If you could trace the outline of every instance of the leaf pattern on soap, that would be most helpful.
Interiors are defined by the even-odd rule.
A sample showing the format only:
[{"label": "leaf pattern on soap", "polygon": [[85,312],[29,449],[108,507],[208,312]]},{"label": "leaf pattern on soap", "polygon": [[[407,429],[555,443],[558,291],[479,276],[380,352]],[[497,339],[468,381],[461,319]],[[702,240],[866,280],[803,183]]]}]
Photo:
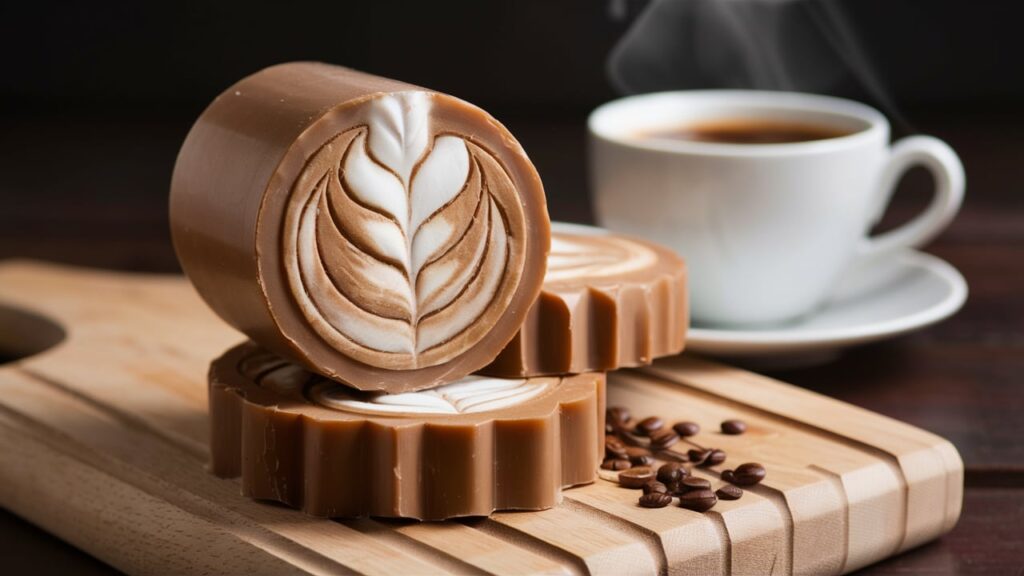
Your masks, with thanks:
[{"label": "leaf pattern on soap", "polygon": [[480,148],[455,134],[430,135],[425,93],[412,92],[384,96],[373,102],[366,124],[347,140],[336,166],[318,181],[299,219],[297,263],[304,288],[318,315],[306,315],[320,333],[336,334],[370,350],[415,356],[453,339],[482,315],[499,289],[508,259],[509,235],[500,206],[489,192],[484,170],[498,166]]}]

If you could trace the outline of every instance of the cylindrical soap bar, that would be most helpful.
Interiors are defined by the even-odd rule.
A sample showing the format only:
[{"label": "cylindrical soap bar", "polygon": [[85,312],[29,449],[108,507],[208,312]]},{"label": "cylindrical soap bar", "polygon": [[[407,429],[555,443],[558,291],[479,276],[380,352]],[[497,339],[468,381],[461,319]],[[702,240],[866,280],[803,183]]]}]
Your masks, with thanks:
[{"label": "cylindrical soap bar", "polygon": [[242,493],[252,498],[279,501],[318,516],[342,517],[375,516],[440,520],[453,517],[486,515],[502,509],[533,510],[556,506],[565,487],[593,482],[604,451],[604,373],[593,373],[562,377],[501,379],[473,376],[430,390],[397,394],[365,393],[315,375],[248,342],[234,348],[212,363],[210,374],[211,470],[220,477],[241,477]]},{"label": "cylindrical soap bar", "polygon": [[174,243],[181,265],[203,298],[226,321],[268,349],[321,374],[360,389],[396,392],[427,388],[457,379],[488,364],[515,334],[541,287],[551,235],[541,180],[520,145],[504,127],[484,111],[457,98],[380,77],[321,63],[288,63],[268,68],[238,82],[216,98],[194,125],[179,154],[172,181],[170,215]]}]

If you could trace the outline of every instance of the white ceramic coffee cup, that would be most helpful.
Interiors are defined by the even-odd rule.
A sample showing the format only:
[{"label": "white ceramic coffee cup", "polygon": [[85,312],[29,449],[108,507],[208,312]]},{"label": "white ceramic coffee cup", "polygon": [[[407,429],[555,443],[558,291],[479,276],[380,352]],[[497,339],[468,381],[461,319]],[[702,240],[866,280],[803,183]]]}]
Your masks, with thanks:
[{"label": "white ceramic coffee cup", "polygon": [[[962,203],[965,173],[957,156],[946,143],[928,136],[911,136],[889,146],[889,124],[881,113],[868,106],[839,98],[787,92],[713,90],[658,93],[624,98],[599,107],[589,117],[591,186],[598,222],[604,227],[657,241],[674,249],[688,261],[693,320],[702,325],[753,325],[785,322],[807,314],[827,300],[843,273],[853,264],[926,243],[948,224]],[[643,133],[722,119],[789,121],[832,127],[849,134],[821,140],[774,144],[737,144],[649,138]],[[869,237],[869,230],[882,216],[901,174],[914,165],[922,165],[934,175],[935,195],[923,213],[895,230]]]}]

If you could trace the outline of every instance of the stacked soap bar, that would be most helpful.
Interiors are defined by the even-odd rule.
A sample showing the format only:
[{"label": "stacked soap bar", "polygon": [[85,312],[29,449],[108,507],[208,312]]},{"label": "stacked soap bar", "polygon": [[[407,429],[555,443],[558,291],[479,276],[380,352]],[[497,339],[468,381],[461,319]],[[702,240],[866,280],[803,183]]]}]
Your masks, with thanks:
[{"label": "stacked soap bar", "polygon": [[211,420],[214,424],[211,451],[213,472],[224,477],[241,476],[243,493],[254,498],[281,501],[315,515],[341,517],[372,516],[430,519],[485,515],[499,509],[541,509],[557,504],[562,488],[592,482],[603,455],[604,373],[514,379],[468,376],[433,389],[396,394],[367,393],[312,373],[246,342],[214,362],[210,375]]},{"label": "stacked soap bar", "polygon": [[656,358],[679,353],[683,348],[688,320],[686,270],[683,261],[669,249],[649,242],[613,234],[591,227],[555,223],[545,277],[540,295],[529,311],[519,333],[482,372],[502,376],[526,376],[604,371],[650,364]]},{"label": "stacked soap bar", "polygon": [[541,180],[515,137],[486,112],[454,97],[343,68],[317,63],[290,63],[268,68],[242,80],[221,94],[199,118],[182,147],[171,184],[171,229],[180,262],[201,296],[225,320],[253,340],[227,352],[212,364],[210,375],[212,471],[220,476],[241,476],[243,491],[253,498],[277,500],[316,515],[350,517],[366,515],[435,519],[488,514],[498,509],[542,509],[558,503],[563,488],[594,481],[604,450],[604,372],[681,351],[687,323],[684,264],[665,248],[583,227],[551,229]]}]

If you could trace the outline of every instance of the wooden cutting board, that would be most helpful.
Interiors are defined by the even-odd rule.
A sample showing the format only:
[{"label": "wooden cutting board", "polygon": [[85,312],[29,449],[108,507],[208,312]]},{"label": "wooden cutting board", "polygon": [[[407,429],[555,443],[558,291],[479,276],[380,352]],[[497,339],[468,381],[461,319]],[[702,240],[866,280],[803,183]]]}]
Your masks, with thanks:
[{"label": "wooden cutting board", "polygon": [[[700,514],[672,506],[654,511],[637,507],[637,493],[605,481],[566,492],[563,505],[544,512],[497,513],[492,518],[436,523],[365,520],[338,522],[308,517],[286,508],[240,497],[238,481],[215,478],[204,470],[207,459],[206,371],[209,361],[242,338],[210,313],[183,278],[117,274],[28,262],[0,263],[0,350],[28,352],[60,337],[48,319],[65,330],[65,339],[48,350],[0,368],[0,505],[118,568],[130,573],[369,574],[441,573],[688,574],[821,574],[847,572],[936,538],[953,527],[961,509],[963,470],[959,455],[948,441],[901,422],[751,373],[683,355],[647,369],[618,372],[609,378],[609,404],[627,405],[636,414],[697,421],[704,429],[697,441],[727,450],[730,464],[759,460],[770,470],[766,481],[735,502],[721,501],[710,513]],[[719,421],[733,416],[749,422],[751,431],[741,437],[716,433]]]}]

